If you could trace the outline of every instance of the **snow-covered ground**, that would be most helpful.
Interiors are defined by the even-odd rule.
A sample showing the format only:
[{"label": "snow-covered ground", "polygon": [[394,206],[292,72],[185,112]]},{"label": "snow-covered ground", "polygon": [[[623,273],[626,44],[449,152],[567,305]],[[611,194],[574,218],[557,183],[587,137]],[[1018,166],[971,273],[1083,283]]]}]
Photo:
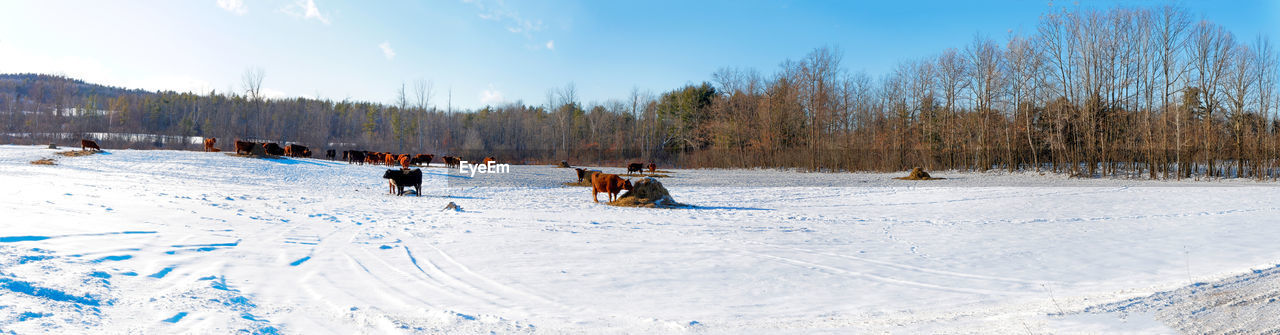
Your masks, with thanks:
[{"label": "snow-covered ground", "polygon": [[[1276,328],[1280,248],[1280,187],[1249,181],[1195,182],[1080,180],[1034,174],[934,173],[947,180],[915,182],[888,179],[901,174],[800,173],[765,170],[676,170],[662,180],[677,200],[698,206],[692,209],[617,208],[591,202],[588,188],[561,186],[575,171],[543,166],[512,166],[510,174],[465,176],[438,167],[428,168],[423,197],[390,197],[380,168],[309,159],[247,159],[220,153],[116,150],[86,157],[62,157],[38,146],[0,146],[0,333],[400,333],[937,333],[1046,333],[1260,331]],[[30,165],[29,160],[56,156],[56,166]],[[440,210],[454,201],[463,211]]]}]

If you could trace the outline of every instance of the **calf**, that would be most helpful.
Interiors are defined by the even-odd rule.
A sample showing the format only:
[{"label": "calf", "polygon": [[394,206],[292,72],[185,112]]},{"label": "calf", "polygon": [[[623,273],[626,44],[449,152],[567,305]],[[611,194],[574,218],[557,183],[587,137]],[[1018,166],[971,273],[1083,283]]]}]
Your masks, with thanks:
[{"label": "calf", "polygon": [[81,142],[82,151],[89,149],[91,149],[97,151],[101,151],[101,148],[98,146],[96,142],[92,140],[82,139]]},{"label": "calf", "polygon": [[642,163],[630,163],[627,168],[627,173],[630,174],[634,173],[638,173],[642,171],[643,165]]},{"label": "calf", "polygon": [[327,149],[325,155],[326,159],[331,160],[335,160],[336,156],[336,150],[332,149]]},{"label": "calf", "polygon": [[391,169],[387,169],[383,176],[384,179],[389,179],[389,193],[401,196],[404,195],[404,187],[414,187],[416,196],[421,194],[421,186],[422,174],[421,169],[414,169],[410,170],[406,169],[401,170]]},{"label": "calf", "polygon": [[220,151],[215,147],[216,139],[217,138],[206,138],[203,140],[204,146],[204,151],[209,152],[215,152]]},{"label": "calf", "polygon": [[606,174],[600,173],[592,176],[593,200],[598,203],[598,193],[603,192],[608,193],[610,203],[616,199],[616,195],[622,190],[632,190],[632,183],[628,180],[623,179],[615,174]]},{"label": "calf", "polygon": [[657,167],[655,163],[649,163],[647,166],[648,171],[649,169],[650,174],[655,174],[656,172],[656,167]]},{"label": "calf", "polygon": [[234,143],[236,151],[236,154],[243,154],[247,155],[252,154],[253,148],[255,143],[251,142],[236,140]]},{"label": "calf", "polygon": [[598,170],[591,170],[579,168],[575,168],[578,176],[578,182],[580,183],[584,181],[591,182],[594,175],[602,172]]}]

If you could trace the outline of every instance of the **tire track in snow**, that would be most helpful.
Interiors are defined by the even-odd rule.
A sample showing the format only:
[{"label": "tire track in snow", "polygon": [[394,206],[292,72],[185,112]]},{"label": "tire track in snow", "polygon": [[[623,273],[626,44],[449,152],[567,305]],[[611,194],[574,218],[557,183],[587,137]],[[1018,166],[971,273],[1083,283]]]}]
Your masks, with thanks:
[{"label": "tire track in snow", "polygon": [[[428,257],[421,258],[422,262],[418,258],[413,255],[412,251],[408,246],[404,246],[405,251],[413,265],[420,272],[425,275],[448,287],[450,287],[464,291],[469,295],[479,299],[491,305],[497,306],[506,309],[516,309],[516,302],[480,288],[472,285],[450,274],[442,269]],[[426,269],[421,265],[426,263]]]},{"label": "tire track in snow", "polygon": [[582,312],[582,309],[576,309],[552,300],[543,296],[524,290],[517,289],[499,282],[475,272],[463,264],[457,261],[446,253],[441,249],[432,245],[427,245],[433,249],[446,261],[452,264],[464,272],[464,273],[500,290],[505,291],[537,301],[543,304],[550,305],[564,311],[577,312]]}]

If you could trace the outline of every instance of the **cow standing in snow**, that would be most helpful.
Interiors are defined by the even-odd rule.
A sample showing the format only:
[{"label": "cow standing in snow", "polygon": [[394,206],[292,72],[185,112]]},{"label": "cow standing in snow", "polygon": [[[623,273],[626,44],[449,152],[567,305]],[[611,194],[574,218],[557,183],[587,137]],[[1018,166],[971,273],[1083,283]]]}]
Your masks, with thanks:
[{"label": "cow standing in snow", "polygon": [[92,140],[82,139],[81,141],[82,151],[90,149],[97,151],[101,151],[101,149],[96,142]]},{"label": "cow standing in snow", "polygon": [[206,138],[203,140],[204,146],[204,151],[207,152],[219,152],[220,150],[215,147],[216,142],[216,138]]},{"label": "cow standing in snow", "polygon": [[415,195],[421,195],[422,174],[421,169],[403,169],[399,170],[393,169],[387,169],[383,176],[384,179],[389,179],[389,193],[401,196],[405,194],[404,187],[414,187]]},{"label": "cow standing in snow", "polygon": [[601,174],[592,175],[593,200],[598,203],[598,193],[603,192],[608,193],[608,201],[615,201],[616,195],[623,190],[631,190],[633,185],[629,180],[625,180],[615,174]]}]

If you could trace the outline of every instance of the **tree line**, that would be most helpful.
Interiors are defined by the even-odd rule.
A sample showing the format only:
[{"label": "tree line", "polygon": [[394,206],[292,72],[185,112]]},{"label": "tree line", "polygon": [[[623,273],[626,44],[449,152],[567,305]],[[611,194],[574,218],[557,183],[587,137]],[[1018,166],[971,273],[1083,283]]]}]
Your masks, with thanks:
[{"label": "tree line", "polygon": [[[458,112],[435,107],[429,81],[401,87],[393,103],[338,101],[302,98],[266,99],[258,94],[264,74],[259,68],[245,73],[244,92],[148,92],[88,84],[64,77],[28,74],[0,76],[0,141],[40,143],[40,134],[59,133],[119,132],[299,142],[310,147],[443,154],[467,157],[495,156],[504,161],[539,163],[566,161],[575,164],[656,161],[683,167],[792,168],[814,171],[899,171],[918,166],[929,169],[1054,171],[1076,175],[1161,178],[1222,177],[1276,178],[1280,162],[1280,121],[1277,117],[1277,54],[1268,37],[1240,38],[1214,22],[1193,19],[1185,9],[1169,6],[1152,8],[1074,9],[1043,14],[1034,32],[1014,33],[999,41],[979,34],[964,46],[901,62],[890,72],[877,77],[843,67],[840,47],[819,47],[798,60],[785,60],[771,75],[745,68],[721,68],[707,81],[656,94],[635,89],[625,98],[584,104],[572,84],[548,90],[544,104],[530,105],[520,101]],[[149,143],[120,143],[124,146],[147,147]]]}]

